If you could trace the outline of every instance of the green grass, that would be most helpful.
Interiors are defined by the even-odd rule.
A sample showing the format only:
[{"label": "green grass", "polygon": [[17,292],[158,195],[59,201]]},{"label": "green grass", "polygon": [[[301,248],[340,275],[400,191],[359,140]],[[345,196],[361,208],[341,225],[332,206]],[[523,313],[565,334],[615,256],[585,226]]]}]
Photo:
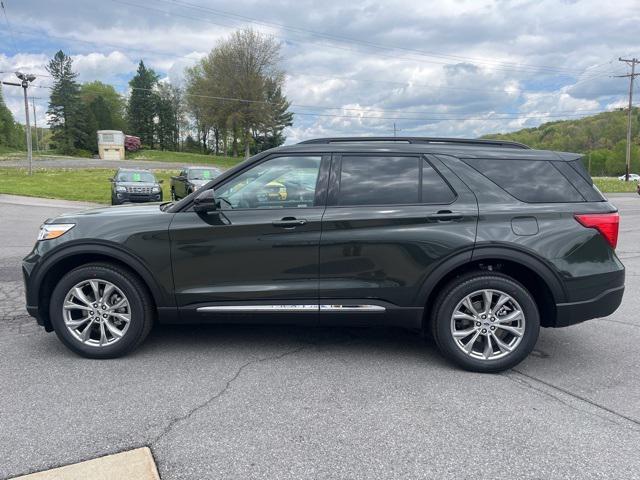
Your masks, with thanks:
[{"label": "green grass", "polygon": [[[36,169],[31,177],[26,170],[15,168],[0,168],[0,193],[46,198],[84,201],[109,204],[111,199],[110,189],[111,185],[108,179],[114,175],[115,169]],[[176,174],[176,170],[153,170],[157,178],[164,180],[163,187],[164,200],[169,200],[169,177]]]},{"label": "green grass", "polygon": [[231,168],[241,162],[243,158],[226,157],[193,153],[150,150],[144,150],[127,155],[127,158],[141,160],[150,160],[162,162],[174,162],[188,164],[199,164],[216,166],[223,169]]},{"label": "green grass", "polygon": [[636,192],[638,183],[634,181],[625,182],[617,179],[617,177],[594,177],[593,180],[595,185],[604,193],[611,193]]}]

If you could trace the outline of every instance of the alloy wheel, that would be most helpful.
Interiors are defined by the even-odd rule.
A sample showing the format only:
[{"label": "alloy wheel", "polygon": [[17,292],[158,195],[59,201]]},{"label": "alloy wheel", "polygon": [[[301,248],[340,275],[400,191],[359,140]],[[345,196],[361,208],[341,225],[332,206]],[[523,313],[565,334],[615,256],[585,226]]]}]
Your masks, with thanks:
[{"label": "alloy wheel", "polygon": [[129,301],[122,291],[113,283],[100,279],[89,279],[78,283],[71,288],[65,297],[62,309],[64,323],[69,332],[79,341],[87,345],[99,347],[109,346],[117,342],[127,333],[131,320],[131,309]]},{"label": "alloy wheel", "polygon": [[451,333],[457,346],[467,355],[473,358],[486,361],[502,358],[512,353],[519,346],[525,332],[526,322],[523,310],[516,300],[507,293],[493,289],[482,289],[474,292],[464,297],[457,305],[451,318]]}]

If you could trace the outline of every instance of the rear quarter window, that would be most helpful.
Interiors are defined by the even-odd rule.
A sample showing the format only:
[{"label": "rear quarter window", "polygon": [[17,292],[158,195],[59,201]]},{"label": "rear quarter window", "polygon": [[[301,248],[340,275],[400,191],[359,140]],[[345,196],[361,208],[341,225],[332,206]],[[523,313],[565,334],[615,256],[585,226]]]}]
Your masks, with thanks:
[{"label": "rear quarter window", "polygon": [[551,161],[530,160],[488,159],[463,159],[464,161],[517,199],[529,203],[551,203],[584,202],[585,198],[580,193],[571,183],[554,165]]}]

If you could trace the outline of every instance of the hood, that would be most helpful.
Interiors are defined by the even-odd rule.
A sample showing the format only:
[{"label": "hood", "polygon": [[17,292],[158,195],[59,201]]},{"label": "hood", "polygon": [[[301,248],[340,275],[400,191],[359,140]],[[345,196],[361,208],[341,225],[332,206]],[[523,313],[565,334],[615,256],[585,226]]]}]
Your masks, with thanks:
[{"label": "hood", "polygon": [[193,185],[200,187],[208,183],[211,179],[206,180],[194,179],[193,180],[189,180],[189,184],[190,183]]},{"label": "hood", "polygon": [[158,182],[116,182],[114,183],[118,186],[133,187],[151,187],[158,186]]},{"label": "hood", "polygon": [[119,206],[102,207],[79,211],[66,213],[48,220],[44,223],[60,223],[71,222],[75,219],[89,218],[104,219],[114,217],[146,216],[164,214],[160,207],[161,203],[147,203],[143,204],[130,204]]}]

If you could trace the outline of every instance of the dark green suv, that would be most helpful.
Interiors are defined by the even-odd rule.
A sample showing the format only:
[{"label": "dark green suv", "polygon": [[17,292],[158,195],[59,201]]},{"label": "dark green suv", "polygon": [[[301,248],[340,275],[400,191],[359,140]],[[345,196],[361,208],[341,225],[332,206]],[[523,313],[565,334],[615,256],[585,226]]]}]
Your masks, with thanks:
[{"label": "dark green suv", "polygon": [[485,372],[505,370],[523,360],[535,346],[540,327],[560,327],[611,314],[620,304],[624,289],[624,268],[615,253],[619,219],[617,211],[594,186],[578,154],[534,150],[511,142],[430,138],[339,138],[313,140],[261,153],[216,178],[179,202],[130,208],[113,207],[68,214],[46,221],[33,251],[23,260],[28,310],[47,331],[54,331],[71,350],[88,357],[107,358],[123,355],[142,343],[154,323],[271,322],[317,325],[389,325],[424,330],[432,336],[443,354],[466,369]]}]

